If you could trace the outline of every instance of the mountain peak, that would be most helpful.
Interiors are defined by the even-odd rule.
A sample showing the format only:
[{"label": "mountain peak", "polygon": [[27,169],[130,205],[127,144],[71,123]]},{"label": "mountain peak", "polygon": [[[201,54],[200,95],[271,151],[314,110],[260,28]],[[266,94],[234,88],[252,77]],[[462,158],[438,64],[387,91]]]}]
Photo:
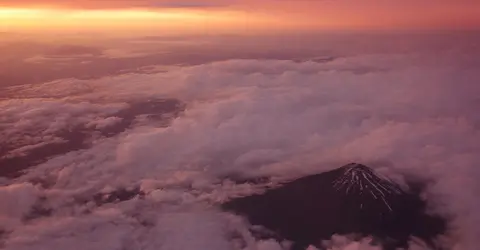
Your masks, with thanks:
[{"label": "mountain peak", "polygon": [[446,222],[443,218],[426,214],[426,202],[420,197],[420,193],[415,191],[404,192],[397,184],[368,167],[362,164],[352,163],[336,169],[318,174],[302,177],[274,188],[265,190],[265,192],[243,197],[236,197],[222,204],[222,209],[233,212],[246,217],[252,225],[260,225],[271,231],[280,239],[284,239],[294,242],[292,249],[297,250],[303,250],[310,244],[322,249],[321,240],[330,239],[333,234],[345,235],[349,234],[370,235],[386,250],[391,250],[407,247],[411,236],[418,237],[423,240],[430,246],[435,246],[434,238],[445,231]]},{"label": "mountain peak", "polygon": [[362,164],[356,163],[351,163],[341,167],[347,171],[356,171],[361,172],[374,173],[375,171],[369,167],[366,166]]},{"label": "mountain peak", "polygon": [[381,202],[391,213],[393,209],[389,201],[392,196],[403,194],[404,192],[398,185],[387,178],[378,174],[372,169],[364,165],[355,163],[351,163],[343,167],[343,174],[341,175],[333,181],[333,187],[338,191],[350,196],[362,197],[362,203],[359,204],[360,208],[363,208],[363,202],[368,200],[373,200]]}]

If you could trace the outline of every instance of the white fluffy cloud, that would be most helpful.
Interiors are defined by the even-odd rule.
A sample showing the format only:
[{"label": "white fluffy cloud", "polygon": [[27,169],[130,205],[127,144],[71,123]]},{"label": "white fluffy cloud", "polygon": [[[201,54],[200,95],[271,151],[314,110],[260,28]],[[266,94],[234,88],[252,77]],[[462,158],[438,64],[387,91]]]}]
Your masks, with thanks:
[{"label": "white fluffy cloud", "polygon": [[[125,108],[126,104],[118,103],[114,103],[100,104],[88,102],[73,102],[66,99],[38,98],[31,98],[27,99],[13,99],[0,101],[0,135],[2,139],[0,145],[4,146],[13,150],[10,154],[14,155],[40,147],[43,145],[55,143],[61,143],[62,139],[57,136],[58,133],[64,131],[71,131],[79,126],[94,122],[92,120],[107,116]],[[105,126],[107,122],[114,122],[110,119],[102,122],[98,121],[96,126]]]},{"label": "white fluffy cloud", "polygon": [[[372,55],[338,59],[328,63],[249,60],[236,60],[176,69],[168,72],[146,75],[128,75],[89,81],[68,80],[38,85],[31,89],[15,89],[24,95],[43,95],[56,96],[54,100],[30,99],[28,103],[13,101],[2,104],[12,111],[4,116],[11,126],[5,135],[9,137],[37,125],[52,130],[79,119],[79,114],[99,112],[98,116],[81,115],[83,123],[102,127],[117,122],[116,117],[98,121],[98,117],[108,117],[119,108],[113,103],[165,97],[180,99],[188,105],[186,111],[166,128],[143,124],[115,137],[99,141],[89,148],[59,156],[32,168],[28,173],[0,188],[0,194],[34,179],[44,179],[50,186],[37,190],[45,197],[44,206],[53,209],[52,217],[39,219],[9,227],[12,231],[5,241],[6,249],[26,249],[33,244],[39,249],[61,248],[68,245],[92,249],[117,249],[125,245],[132,249],[195,249],[238,249],[227,240],[228,224],[217,211],[197,212],[234,194],[254,192],[256,188],[249,184],[237,185],[216,179],[229,174],[260,175],[265,174],[288,178],[305,173],[326,171],[353,161],[360,161],[394,177],[409,174],[432,180],[427,193],[434,211],[451,216],[451,231],[446,240],[461,250],[475,250],[480,232],[480,204],[476,198],[480,190],[478,179],[480,175],[480,116],[476,109],[480,104],[478,97],[480,76],[476,70],[447,64],[418,63],[417,56],[402,55],[392,56]],[[99,208],[94,203],[94,195],[121,188],[131,189],[141,187],[146,199],[134,199],[116,204],[106,204]],[[252,243],[245,239],[244,247],[262,249],[282,249],[283,245],[270,241]],[[365,242],[349,242],[337,249],[366,249]],[[47,122],[45,113],[58,118],[52,123]],[[143,225],[135,213],[138,209],[143,215]],[[96,105],[94,100],[101,100],[108,104]],[[9,214],[1,209],[0,218]],[[19,206],[25,208],[32,205],[28,202]]]},{"label": "white fluffy cloud", "polygon": [[116,124],[123,120],[119,117],[106,117],[108,118],[104,118],[96,119],[87,123],[86,126],[87,128],[91,128],[92,127],[96,129],[104,129]]},{"label": "white fluffy cloud", "polygon": [[0,188],[0,199],[2,202],[0,205],[0,229],[8,230],[20,224],[23,217],[28,214],[38,199],[39,191],[32,185],[28,183],[24,183],[22,184],[15,184],[9,185],[5,187]]}]

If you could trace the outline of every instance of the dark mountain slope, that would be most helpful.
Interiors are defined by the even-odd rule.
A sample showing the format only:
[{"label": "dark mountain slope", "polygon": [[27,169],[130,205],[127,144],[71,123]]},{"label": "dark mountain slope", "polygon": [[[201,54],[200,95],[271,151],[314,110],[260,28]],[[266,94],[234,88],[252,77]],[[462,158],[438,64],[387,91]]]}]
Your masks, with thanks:
[{"label": "dark mountain slope", "polygon": [[433,247],[433,238],[445,231],[445,220],[425,214],[426,204],[420,197],[419,192],[408,192],[401,189],[397,184],[379,175],[369,168],[360,164],[352,163],[335,170],[315,175],[305,177],[295,180],[275,189],[267,190],[265,193],[234,199],[222,204],[222,208],[247,217],[252,225],[261,225],[274,232],[280,238],[287,239],[295,242],[294,249],[303,249],[311,244],[322,249],[321,240],[330,239],[333,234],[356,234],[362,236],[372,235],[376,242],[386,249],[395,249],[399,247],[406,247],[410,236],[415,236],[422,239]]}]

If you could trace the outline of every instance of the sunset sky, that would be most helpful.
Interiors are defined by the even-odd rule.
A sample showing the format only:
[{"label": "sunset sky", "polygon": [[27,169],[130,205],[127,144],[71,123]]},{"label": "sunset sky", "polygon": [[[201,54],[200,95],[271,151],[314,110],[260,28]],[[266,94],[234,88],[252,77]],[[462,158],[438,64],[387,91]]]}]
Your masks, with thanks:
[{"label": "sunset sky", "polygon": [[190,1],[140,0],[2,0],[0,4],[0,31],[91,31],[95,30],[124,31],[147,31],[155,30],[173,34],[182,33],[225,32],[241,33],[300,31],[310,30],[365,29],[473,29],[480,27],[480,1],[470,0],[362,0],[228,0],[194,0]]},{"label": "sunset sky", "polygon": [[[379,250],[382,244],[391,249],[419,250],[434,249],[478,250],[480,245],[480,114],[480,0],[0,0],[0,245],[2,250],[119,250],[245,250],[304,250],[308,249]],[[241,196],[255,201],[246,205],[248,212],[227,208]]]}]

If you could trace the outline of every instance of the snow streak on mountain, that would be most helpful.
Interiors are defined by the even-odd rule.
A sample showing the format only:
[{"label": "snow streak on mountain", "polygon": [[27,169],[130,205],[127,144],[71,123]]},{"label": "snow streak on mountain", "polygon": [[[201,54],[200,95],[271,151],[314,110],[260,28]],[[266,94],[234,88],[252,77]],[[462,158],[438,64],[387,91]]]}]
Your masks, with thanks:
[{"label": "snow streak on mountain", "polygon": [[[344,192],[348,195],[359,195],[368,200],[369,198],[383,202],[388,209],[393,212],[392,208],[388,201],[393,196],[402,194],[403,192],[399,186],[382,176],[380,176],[369,168],[360,164],[353,163],[345,166],[344,174],[333,182],[333,186],[339,191]],[[361,203],[359,208],[363,208],[363,203]]]}]

